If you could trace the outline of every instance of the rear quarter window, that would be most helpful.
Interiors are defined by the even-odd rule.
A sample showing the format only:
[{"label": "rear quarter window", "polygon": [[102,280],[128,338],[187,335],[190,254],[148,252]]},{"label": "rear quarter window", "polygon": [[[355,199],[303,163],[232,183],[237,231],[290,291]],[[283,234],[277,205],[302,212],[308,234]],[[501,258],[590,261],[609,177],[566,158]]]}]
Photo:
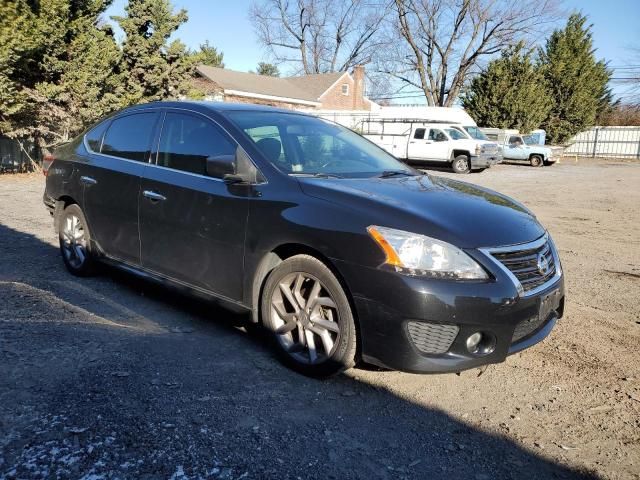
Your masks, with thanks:
[{"label": "rear quarter window", "polygon": [[96,152],[100,152],[103,136],[109,125],[109,121],[105,121],[92,128],[85,136],[86,142],[90,150]]},{"label": "rear quarter window", "polygon": [[158,115],[154,112],[133,114],[118,118],[113,120],[107,131],[102,144],[101,153],[131,160],[146,162],[150,154],[150,147],[155,121]]}]

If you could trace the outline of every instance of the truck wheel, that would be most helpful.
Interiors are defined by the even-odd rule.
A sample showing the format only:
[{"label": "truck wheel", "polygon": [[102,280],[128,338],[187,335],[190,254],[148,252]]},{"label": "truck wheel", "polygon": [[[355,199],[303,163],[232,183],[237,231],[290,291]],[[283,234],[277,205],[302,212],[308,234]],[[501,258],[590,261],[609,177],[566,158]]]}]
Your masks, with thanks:
[{"label": "truck wheel", "polygon": [[530,162],[531,166],[535,167],[539,167],[543,166],[544,163],[543,158],[538,155],[532,155],[530,158]]},{"label": "truck wheel", "polygon": [[452,166],[453,171],[458,174],[466,174],[470,172],[470,160],[468,156],[464,155],[458,155],[453,159]]}]

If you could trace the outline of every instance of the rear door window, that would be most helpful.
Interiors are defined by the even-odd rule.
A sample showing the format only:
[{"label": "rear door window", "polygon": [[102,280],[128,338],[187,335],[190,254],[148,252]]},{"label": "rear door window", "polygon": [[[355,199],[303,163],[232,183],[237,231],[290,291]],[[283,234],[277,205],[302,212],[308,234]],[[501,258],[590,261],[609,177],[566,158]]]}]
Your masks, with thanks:
[{"label": "rear door window", "polygon": [[425,128],[417,128],[415,131],[414,135],[414,139],[424,139],[426,130]]},{"label": "rear door window", "polygon": [[207,175],[207,157],[227,156],[232,157],[237,149],[233,141],[220,129],[210,121],[202,116],[170,112],[166,116],[163,124],[157,160],[157,165],[195,174]]},{"label": "rear door window", "polygon": [[447,137],[446,136],[441,130],[437,129],[431,129],[429,133],[429,140],[436,142],[440,142],[447,141]]},{"label": "rear door window", "polygon": [[157,112],[149,112],[129,115],[114,119],[106,133],[101,149],[101,153],[113,156],[137,161],[146,162],[149,157],[151,140],[155,123],[157,116]]}]

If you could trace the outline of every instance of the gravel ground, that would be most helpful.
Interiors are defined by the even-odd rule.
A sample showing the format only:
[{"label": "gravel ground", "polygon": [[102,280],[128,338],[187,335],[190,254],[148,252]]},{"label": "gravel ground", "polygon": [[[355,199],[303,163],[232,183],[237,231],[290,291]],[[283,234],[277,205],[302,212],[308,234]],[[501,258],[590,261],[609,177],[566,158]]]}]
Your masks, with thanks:
[{"label": "gravel ground", "polygon": [[0,176],[0,478],[79,478],[95,480],[105,478],[177,479],[210,478],[282,479],[419,478],[521,479],[560,478],[640,478],[640,305],[640,163],[603,161],[566,161],[549,168],[503,165],[462,178],[515,196],[533,210],[550,230],[558,244],[566,273],[568,297],[566,315],[546,341],[486,370],[436,376],[418,375],[358,368],[326,382],[304,378],[280,366],[259,337],[245,333],[243,318],[107,269],[97,277],[79,280],[66,273],[59,257],[50,218],[41,202],[42,176]]}]

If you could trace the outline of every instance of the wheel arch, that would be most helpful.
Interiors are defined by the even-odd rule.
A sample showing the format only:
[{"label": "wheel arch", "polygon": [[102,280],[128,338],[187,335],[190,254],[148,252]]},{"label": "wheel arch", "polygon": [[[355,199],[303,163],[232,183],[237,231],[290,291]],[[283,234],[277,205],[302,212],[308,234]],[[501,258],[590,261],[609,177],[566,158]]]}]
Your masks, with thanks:
[{"label": "wheel arch", "polygon": [[333,273],[342,287],[349,302],[355,324],[357,341],[356,346],[356,357],[360,359],[361,343],[360,325],[357,312],[351,291],[345,278],[332,262],[331,259],[317,249],[301,243],[286,243],[278,246],[263,256],[256,269],[253,278],[251,296],[251,322],[258,324],[260,321],[260,309],[261,303],[260,299],[267,279],[274,268],[288,258],[298,255],[308,255],[318,259]]},{"label": "wheel arch", "polygon": [[57,199],[55,203],[54,216],[54,228],[56,233],[58,232],[59,224],[59,220],[62,213],[69,205],[75,204],[79,204],[74,198],[68,195],[62,195]]},{"label": "wheel arch", "polygon": [[452,161],[458,156],[462,155],[466,156],[470,159],[471,158],[471,154],[468,150],[458,149],[454,149],[453,152],[451,161]]}]

